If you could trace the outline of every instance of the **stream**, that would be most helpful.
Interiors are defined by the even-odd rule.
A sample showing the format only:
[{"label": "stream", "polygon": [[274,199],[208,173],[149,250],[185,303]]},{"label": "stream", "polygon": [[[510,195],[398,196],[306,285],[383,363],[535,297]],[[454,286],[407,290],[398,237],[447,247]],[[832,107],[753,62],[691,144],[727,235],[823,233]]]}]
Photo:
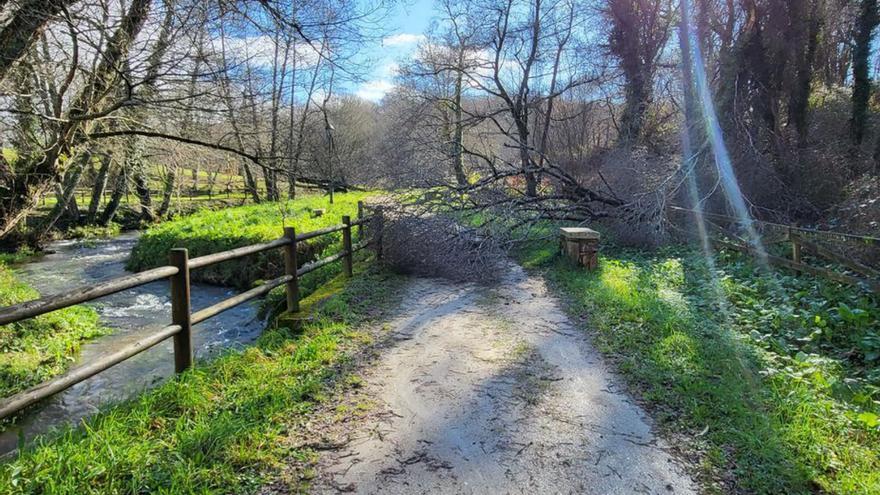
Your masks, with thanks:
[{"label": "stream", "polygon": [[[60,426],[74,424],[99,411],[102,406],[128,399],[171,376],[174,371],[172,338],[112,367],[54,396],[33,408],[13,426],[0,433],[0,456],[14,451],[20,444]],[[58,241],[47,247],[48,254],[34,261],[15,267],[20,278],[44,295],[53,295],[75,287],[127,274],[124,264],[140,234],[133,231],[108,240],[85,243],[78,241]],[[88,304],[98,311],[103,325],[112,329],[112,333],[95,339],[83,345],[73,367],[115,350],[148,332],[157,330],[170,323],[169,285],[167,281],[158,281],[101,298]],[[221,350],[254,342],[264,327],[264,322],[258,319],[256,304],[245,303],[195,326],[193,334],[196,358],[210,357]],[[193,312],[236,294],[236,290],[194,282],[190,287]]]}]

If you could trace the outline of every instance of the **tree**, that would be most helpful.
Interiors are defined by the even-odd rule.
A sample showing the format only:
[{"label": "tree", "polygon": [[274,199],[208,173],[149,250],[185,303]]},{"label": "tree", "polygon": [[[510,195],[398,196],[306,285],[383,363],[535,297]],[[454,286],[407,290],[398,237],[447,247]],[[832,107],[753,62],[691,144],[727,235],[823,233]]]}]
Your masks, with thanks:
[{"label": "tree", "polygon": [[[517,151],[519,173],[523,176],[525,184],[524,194],[529,197],[538,196],[538,179],[545,171],[539,168],[545,160],[536,160],[534,151],[542,146],[532,138],[537,110],[546,105],[547,111],[544,119],[552,119],[552,102],[562,94],[591,80],[590,76],[582,72],[582,67],[572,64],[566,71],[569,75],[566,81],[557,80],[559,61],[566,51],[575,21],[571,19],[576,11],[564,2],[546,3],[541,0],[519,3],[514,0],[499,3],[490,3],[472,10],[472,23],[478,26],[477,31],[487,33],[480,47],[486,54],[478,69],[468,74],[468,82],[498,102],[500,107],[478,114],[479,118],[486,119],[493,123],[499,132],[511,140]],[[555,68],[549,83],[539,69],[547,56]],[[491,158],[483,157],[484,161],[491,162]],[[503,115],[508,121],[498,120]]]},{"label": "tree", "polygon": [[652,101],[654,78],[658,58],[667,42],[672,17],[666,0],[608,0],[607,14],[612,26],[608,40],[609,51],[617,60],[624,78],[624,101],[620,124],[620,140],[624,143],[636,142],[640,138],[647,109]]},{"label": "tree", "polygon": [[[81,153],[105,154],[113,146],[114,160],[95,173],[92,197],[101,198],[109,182],[116,197],[131,184],[139,199],[141,219],[148,221],[155,215],[151,188],[161,164],[149,162],[147,150],[160,140],[237,155],[251,198],[261,200],[256,181],[262,177],[268,199],[279,199],[279,181],[289,177],[293,183],[318,179],[296,176],[296,160],[286,155],[299,147],[284,136],[294,137],[298,90],[296,72],[339,64],[341,77],[357,78],[366,65],[350,62],[362,42],[383,35],[377,24],[387,7],[383,2],[339,0],[333,2],[276,0],[249,2],[178,0],[127,0],[120,2],[79,2],[68,0],[26,1],[3,3],[4,22],[0,22],[0,73],[4,115],[16,121],[2,130],[19,157],[0,168],[0,239],[16,229],[43,196],[62,186],[61,199],[74,197],[63,190],[77,174],[66,174]],[[229,44],[244,48],[270,46],[268,61],[260,50],[251,50],[249,57],[230,57]],[[167,209],[168,193],[175,185],[165,182],[160,210]],[[108,220],[114,216],[119,202],[112,202],[102,216]],[[316,54],[320,64],[303,60],[302,54]],[[178,174],[167,167],[164,179],[173,181]],[[98,218],[97,206],[90,206],[90,220]],[[322,52],[316,41],[323,39],[329,50]]]},{"label": "tree", "polygon": [[869,61],[871,40],[875,29],[880,21],[877,9],[877,0],[861,0],[859,7],[859,14],[854,32],[852,69],[853,77],[851,132],[853,144],[857,147],[863,142],[868,110],[868,102],[870,94]]},{"label": "tree", "polygon": [[[67,77],[53,93],[52,97],[54,118],[43,122],[50,130],[47,141],[41,144],[41,152],[17,163],[14,177],[5,177],[2,183],[7,185],[0,193],[0,238],[9,233],[34,206],[41,196],[48,191],[63,171],[62,158],[72,152],[76,154],[84,138],[95,126],[94,120],[121,108],[132,97],[129,90],[125,98],[114,98],[116,88],[120,83],[127,57],[134,41],[146,22],[151,2],[147,0],[133,0],[120,17],[114,33],[108,39],[105,47],[95,55],[101,59],[96,65],[96,70],[75,95],[71,95],[68,106],[63,108],[65,96],[77,73],[78,43],[76,30],[70,29],[73,58]],[[68,25],[74,22],[68,17]],[[130,90],[131,86],[129,81],[126,85]]]}]

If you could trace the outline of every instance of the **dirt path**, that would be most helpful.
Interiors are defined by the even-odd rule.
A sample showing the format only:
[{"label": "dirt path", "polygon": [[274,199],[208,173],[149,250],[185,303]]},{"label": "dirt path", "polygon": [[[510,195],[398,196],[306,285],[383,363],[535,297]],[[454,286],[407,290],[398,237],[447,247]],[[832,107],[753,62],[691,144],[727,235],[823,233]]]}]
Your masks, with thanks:
[{"label": "dirt path", "polygon": [[387,327],[391,344],[383,350],[377,365],[366,373],[363,391],[381,412],[369,415],[353,427],[349,422],[345,447],[323,453],[312,488],[315,493],[359,492],[364,493],[695,493],[695,485],[673,459],[663,441],[654,436],[642,410],[621,392],[617,380],[579,330],[574,329],[540,279],[525,275],[519,267],[511,266],[507,279],[496,288],[457,286],[429,279],[413,279],[402,307],[407,309]]}]

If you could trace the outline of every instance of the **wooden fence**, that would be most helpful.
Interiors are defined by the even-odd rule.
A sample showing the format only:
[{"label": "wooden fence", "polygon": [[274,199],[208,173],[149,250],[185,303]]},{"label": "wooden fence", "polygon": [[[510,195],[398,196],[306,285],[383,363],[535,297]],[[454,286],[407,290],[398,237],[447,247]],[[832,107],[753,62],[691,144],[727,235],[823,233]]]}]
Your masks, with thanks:
[{"label": "wooden fence", "polygon": [[[166,340],[173,337],[175,369],[179,374],[193,365],[192,326],[243,303],[263,295],[282,285],[286,286],[286,306],[289,311],[299,311],[298,278],[328,264],[341,260],[346,277],[352,277],[353,254],[372,243],[375,247],[377,258],[381,258],[382,211],[378,207],[372,216],[363,216],[363,205],[359,202],[357,219],[353,222],[349,216],[343,216],[341,224],[297,235],[293,227],[284,227],[282,237],[270,242],[243,247],[190,259],[186,248],[170,249],[168,265],[86,286],[76,288],[64,293],[0,308],[0,325],[13,323],[164,279],[170,279],[171,324],[94,361],[75,368],[65,374],[0,401],[0,419],[7,417],[43,399],[62,391]],[[282,249],[284,254],[284,274],[259,286],[194,312],[190,305],[190,271],[219,263],[244,257],[273,249]],[[339,253],[308,263],[297,269],[297,244],[310,239],[342,231],[342,245]],[[352,227],[357,227],[360,239],[364,226],[368,222],[372,223],[373,237],[352,245]]]},{"label": "wooden fence", "polygon": [[[769,235],[764,242],[768,244],[786,242],[791,244],[791,259],[767,254],[763,256],[768,263],[801,272],[819,276],[838,282],[863,287],[880,294],[880,271],[838,251],[821,245],[821,241],[830,242],[853,242],[866,245],[880,246],[880,238],[839,232],[828,231],[755,220],[754,225]],[[759,253],[746,239],[741,238],[719,223],[742,224],[741,220],[730,216],[706,212],[699,212],[685,208],[670,206],[670,210],[694,215],[700,213],[708,228],[725,239],[710,235],[709,241],[717,245],[754,255]],[[805,263],[802,256],[804,250],[817,257],[839,264],[855,275],[845,273]]]}]

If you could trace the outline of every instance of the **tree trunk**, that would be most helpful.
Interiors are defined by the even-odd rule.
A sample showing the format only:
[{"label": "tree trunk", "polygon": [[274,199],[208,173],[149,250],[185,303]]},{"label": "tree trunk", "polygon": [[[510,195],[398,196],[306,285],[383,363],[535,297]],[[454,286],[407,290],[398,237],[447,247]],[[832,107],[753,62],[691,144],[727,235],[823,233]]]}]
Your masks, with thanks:
[{"label": "tree trunk", "polygon": [[872,35],[880,20],[877,9],[877,0],[862,0],[855,29],[853,56],[853,81],[851,127],[851,135],[854,146],[858,147],[862,142],[864,138],[870,92],[869,61]]},{"label": "tree trunk", "polygon": [[815,57],[821,23],[819,18],[818,5],[817,1],[811,1],[809,12],[794,12],[798,19],[800,26],[796,31],[796,37],[800,40],[795,43],[795,76],[794,86],[791,91],[789,102],[789,119],[793,124],[796,130],[798,147],[803,148],[807,146],[808,130],[808,108],[813,65]]},{"label": "tree trunk", "polygon": [[245,188],[246,192],[250,194],[254,203],[260,203],[261,200],[255,179],[248,163],[243,160],[241,166],[244,175],[245,183]]},{"label": "tree trunk", "polygon": [[658,0],[646,1],[612,0],[607,3],[612,27],[608,42],[609,50],[617,58],[624,77],[624,102],[621,120],[619,141],[623,144],[633,143],[640,139],[647,109],[652,99],[655,68],[656,60],[665,44],[669,22]]},{"label": "tree trunk", "polygon": [[61,11],[63,7],[73,4],[76,0],[25,0],[17,3],[17,8],[6,23],[0,34],[0,81],[2,81],[11,66],[23,56],[34,42],[41,34],[50,20],[56,17]]},{"label": "tree trunk", "polygon": [[295,195],[295,182],[299,167],[299,162],[302,155],[305,131],[308,116],[310,109],[310,104],[313,96],[320,70],[322,59],[326,45],[326,39],[321,44],[318,61],[316,62],[305,98],[305,103],[298,123],[296,140],[293,152],[288,165],[288,175],[289,185],[288,198],[293,199]]},{"label": "tree trunk", "polygon": [[648,94],[645,81],[640,73],[635,73],[629,77],[626,84],[624,108],[621,117],[620,141],[624,143],[632,143],[638,141],[641,135],[646,110],[647,106]]},{"label": "tree trunk", "polygon": [[156,215],[160,218],[165,217],[170,207],[176,180],[176,169],[172,167],[169,167],[165,176],[162,201]]},{"label": "tree trunk", "polygon": [[[71,169],[66,173],[63,182],[55,184],[56,205],[60,203],[65,204],[62,217],[66,217],[74,222],[78,220],[80,213],[74,189],[68,197],[67,193],[71,178],[73,174],[82,175],[82,169],[77,170]],[[75,183],[72,187],[76,188],[81,179],[77,176]]]},{"label": "tree trunk", "polygon": [[200,170],[201,162],[196,160],[195,168],[191,170],[192,181],[192,185],[190,191],[192,196],[198,195],[199,187]]},{"label": "tree trunk", "polygon": [[86,151],[74,164],[66,175],[62,184],[56,184],[59,190],[58,201],[48,216],[40,226],[36,236],[37,240],[39,241],[45,238],[65,212],[68,212],[68,207],[72,201],[75,201],[75,190],[81,178],[85,165],[91,158],[91,153]]},{"label": "tree trunk", "polygon": [[143,222],[152,222],[155,218],[152,209],[152,200],[148,180],[142,167],[137,169],[133,170],[133,179],[135,190],[139,200],[140,210],[140,220]]},{"label": "tree trunk", "polygon": [[216,185],[216,181],[218,176],[220,172],[218,168],[213,172],[208,172],[207,190],[209,198],[212,198],[214,189]]},{"label": "tree trunk", "polygon": [[126,167],[132,178],[136,194],[139,200],[140,214],[140,220],[143,222],[152,222],[155,218],[152,209],[152,199],[143,159],[143,150],[141,141],[138,136],[128,136],[126,139]]},{"label": "tree trunk", "polygon": [[524,174],[526,190],[525,195],[528,197],[537,197],[537,180],[532,161],[527,144],[528,134],[527,130],[524,131],[520,130],[520,145],[519,145],[521,165]]},{"label": "tree trunk", "polygon": [[103,212],[101,219],[100,224],[104,226],[108,225],[115,217],[119,208],[123,197],[127,191],[127,178],[124,168],[120,167],[117,171],[117,173],[113,182],[114,184],[113,190],[110,198]]},{"label": "tree trunk", "polygon": [[87,223],[91,224],[95,222],[98,210],[105,191],[108,180],[109,171],[111,162],[111,158],[109,154],[102,155],[101,164],[96,176],[92,191],[87,218]]},{"label": "tree trunk", "polygon": [[[44,148],[39,157],[30,157],[17,167],[11,181],[4,179],[0,182],[11,182],[11,187],[0,192],[0,237],[4,236],[15,228],[36,205],[40,197],[48,191],[59,176],[59,157],[68,150],[76,147],[83,138],[82,128],[89,119],[83,120],[79,118],[108,108],[114,104],[110,97],[118,83],[132,43],[144,25],[149,11],[151,0],[133,0],[101,55],[101,61],[88,84],[70,99],[69,108],[65,119],[53,125],[54,141]],[[3,56],[5,37],[0,32],[0,57]],[[0,78],[6,65],[5,60],[0,62]]]},{"label": "tree trunk", "polygon": [[459,67],[456,73],[453,108],[454,119],[453,146],[453,168],[458,186],[467,186],[467,178],[464,172],[463,159],[463,131],[462,108],[462,97],[463,75],[461,67],[463,63],[463,52],[459,57]]}]

